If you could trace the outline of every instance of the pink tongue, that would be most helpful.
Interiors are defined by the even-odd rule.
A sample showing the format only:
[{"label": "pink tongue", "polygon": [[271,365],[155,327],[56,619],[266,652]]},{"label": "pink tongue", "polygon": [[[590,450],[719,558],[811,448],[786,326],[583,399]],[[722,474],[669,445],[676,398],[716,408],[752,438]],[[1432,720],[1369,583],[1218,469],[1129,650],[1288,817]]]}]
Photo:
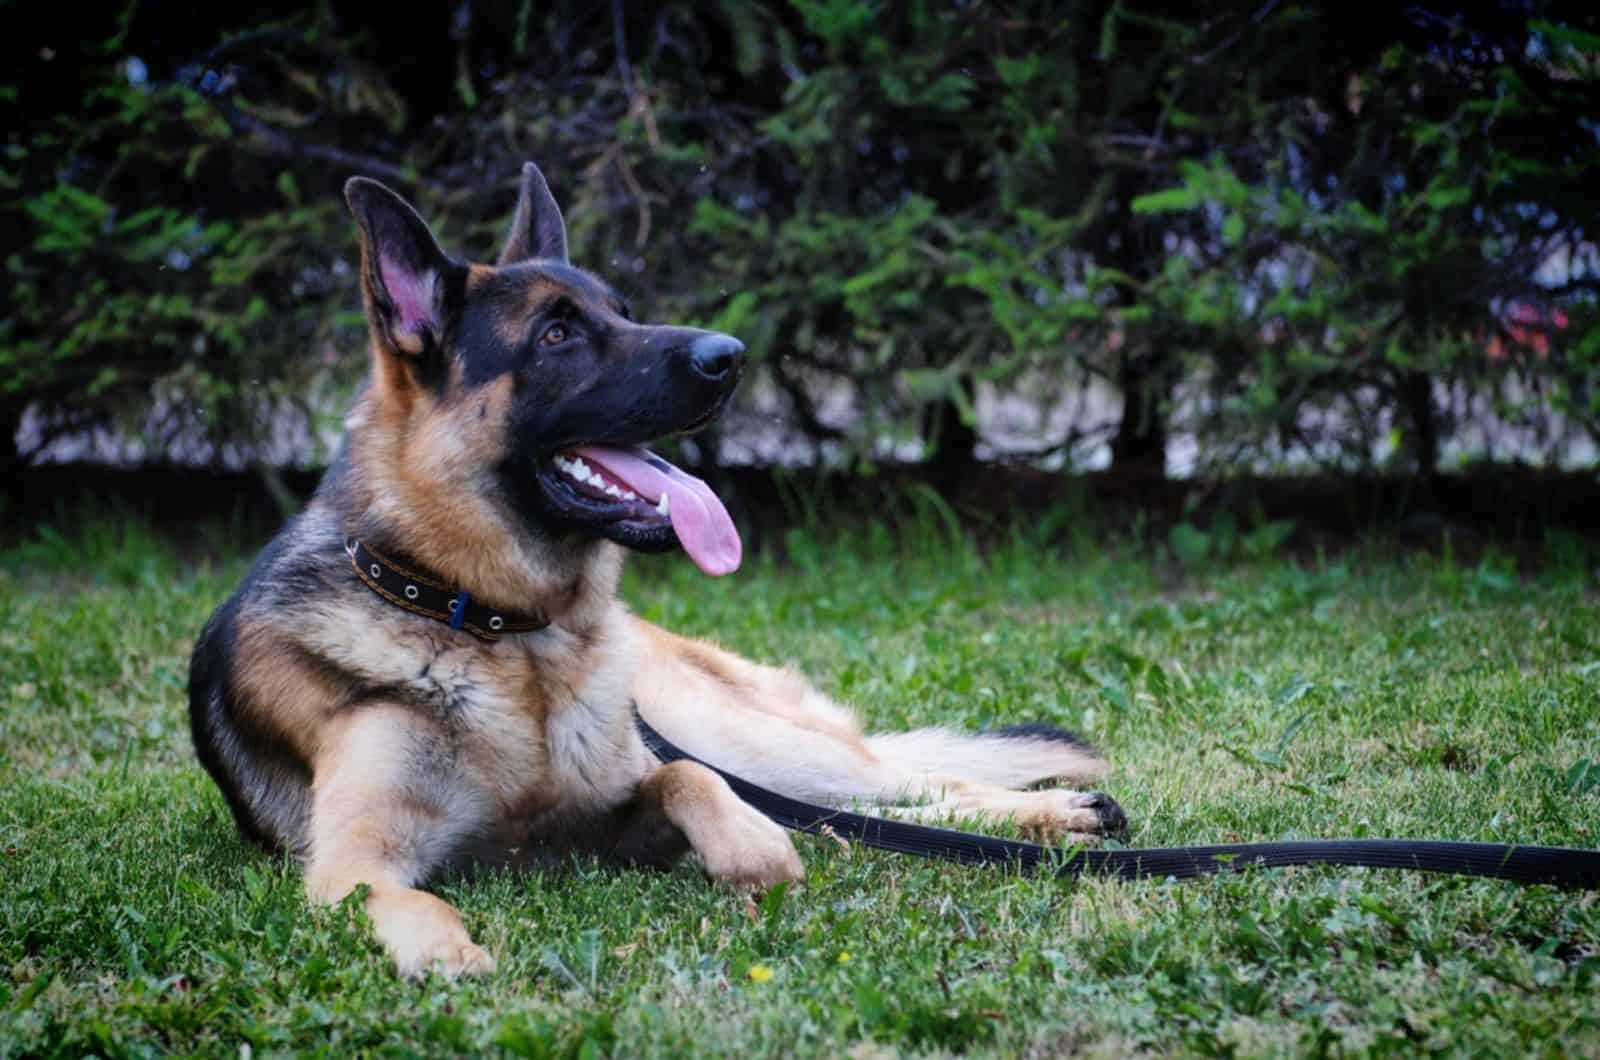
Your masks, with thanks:
[{"label": "pink tongue", "polygon": [[581,448],[574,452],[589,463],[598,465],[651,503],[657,503],[664,494],[669,497],[669,515],[673,529],[683,549],[704,573],[715,576],[725,575],[737,569],[742,559],[742,544],[726,508],[706,484],[645,449]]}]

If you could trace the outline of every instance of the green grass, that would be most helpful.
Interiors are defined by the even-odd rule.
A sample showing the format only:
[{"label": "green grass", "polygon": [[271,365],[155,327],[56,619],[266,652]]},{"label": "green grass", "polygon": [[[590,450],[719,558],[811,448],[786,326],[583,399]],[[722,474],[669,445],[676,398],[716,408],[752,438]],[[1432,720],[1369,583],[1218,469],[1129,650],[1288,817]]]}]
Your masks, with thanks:
[{"label": "green grass", "polygon": [[[130,519],[93,520],[66,537],[42,531],[0,557],[0,1055],[320,1053],[569,1055],[1018,1054],[1445,1052],[1498,1056],[1600,1053],[1600,904],[1595,897],[1488,882],[1360,871],[1280,870],[1186,884],[1065,883],[927,863],[801,838],[806,883],[755,903],[709,887],[689,867],[654,875],[578,864],[558,872],[449,880],[440,889],[501,964],[495,976],[469,983],[396,981],[356,909],[309,910],[294,867],[244,847],[188,746],[183,689],[189,640],[249,559],[215,545],[176,551]],[[931,516],[837,535],[790,534],[782,567],[766,558],[729,580],[705,580],[679,558],[635,561],[625,595],[644,616],[765,660],[792,660],[879,726],[1055,720],[1091,736],[1116,764],[1107,784],[1134,820],[1129,846],[1369,834],[1600,846],[1600,604],[1588,546],[1561,541],[1541,574],[1359,548],[1337,560],[1261,559],[1186,571],[1162,549],[1055,540],[1061,519],[1040,520],[980,553]]]}]

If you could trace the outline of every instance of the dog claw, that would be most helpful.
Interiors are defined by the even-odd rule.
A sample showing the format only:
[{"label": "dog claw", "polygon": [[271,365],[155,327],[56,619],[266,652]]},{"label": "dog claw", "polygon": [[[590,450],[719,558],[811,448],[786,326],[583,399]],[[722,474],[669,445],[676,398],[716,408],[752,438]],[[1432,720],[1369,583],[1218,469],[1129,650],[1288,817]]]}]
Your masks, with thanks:
[{"label": "dog claw", "polygon": [[1098,831],[1103,834],[1117,836],[1126,834],[1128,827],[1128,819],[1126,813],[1113,798],[1102,792],[1090,792],[1085,807],[1095,812],[1098,824]]}]

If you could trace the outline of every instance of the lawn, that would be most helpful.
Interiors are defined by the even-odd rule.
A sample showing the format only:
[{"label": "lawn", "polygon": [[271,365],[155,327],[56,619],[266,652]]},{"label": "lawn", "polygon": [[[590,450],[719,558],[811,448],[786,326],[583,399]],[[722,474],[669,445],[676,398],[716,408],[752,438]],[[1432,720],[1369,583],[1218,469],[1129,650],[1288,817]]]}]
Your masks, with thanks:
[{"label": "lawn", "polygon": [[[248,562],[248,546],[220,526],[169,544],[135,517],[88,519],[64,536],[43,529],[0,556],[0,1055],[350,1053],[561,1056],[1229,1053],[1343,1052],[1600,1055],[1600,899],[1595,895],[1419,875],[1303,869],[1264,871],[1191,883],[1062,882],[934,864],[803,838],[804,885],[754,901],[710,888],[689,865],[658,875],[576,864],[550,873],[447,880],[439,887],[500,965],[481,982],[396,981],[354,906],[308,910],[294,866],[245,847],[188,747],[184,684],[190,639]],[[1115,763],[1106,785],[1132,817],[1129,846],[1332,836],[1433,837],[1593,846],[1600,844],[1600,608],[1592,546],[1556,539],[1531,574],[1491,555],[1467,563],[1362,544],[1334,556],[1201,557],[1194,540],[1107,543],[1058,512],[976,547],[931,516],[844,531],[798,532],[731,579],[706,580],[679,557],[635,560],[625,596],[646,617],[765,660],[792,660],[880,727],[1056,721],[1091,737]]]}]

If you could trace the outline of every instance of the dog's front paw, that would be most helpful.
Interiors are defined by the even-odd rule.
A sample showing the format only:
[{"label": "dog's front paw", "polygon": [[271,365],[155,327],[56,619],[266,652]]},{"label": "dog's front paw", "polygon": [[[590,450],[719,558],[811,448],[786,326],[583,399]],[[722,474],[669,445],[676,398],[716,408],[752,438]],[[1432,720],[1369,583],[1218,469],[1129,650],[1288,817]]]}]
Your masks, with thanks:
[{"label": "dog's front paw", "polygon": [[463,976],[485,975],[493,972],[497,966],[493,956],[466,937],[428,940],[392,952],[399,974],[408,978],[416,978],[432,973],[451,979]]},{"label": "dog's front paw", "polygon": [[472,941],[454,908],[433,895],[413,889],[375,894],[369,900],[368,910],[379,938],[402,976],[414,978],[433,973],[449,978],[487,974],[494,971],[497,964],[491,955]]},{"label": "dog's front paw", "polygon": [[694,845],[694,850],[709,878],[741,889],[763,890],[782,882],[794,882],[803,879],[803,866],[790,838],[780,826],[748,807],[739,807],[743,811],[725,821],[713,832]]},{"label": "dog's front paw", "polygon": [[1128,822],[1126,814],[1114,799],[1102,792],[1078,792],[1059,790],[1037,792],[1038,802],[1018,813],[1016,819],[1019,829],[1032,840],[1054,843],[1064,841],[1086,844],[1097,844],[1104,836],[1120,836],[1126,833]]}]

